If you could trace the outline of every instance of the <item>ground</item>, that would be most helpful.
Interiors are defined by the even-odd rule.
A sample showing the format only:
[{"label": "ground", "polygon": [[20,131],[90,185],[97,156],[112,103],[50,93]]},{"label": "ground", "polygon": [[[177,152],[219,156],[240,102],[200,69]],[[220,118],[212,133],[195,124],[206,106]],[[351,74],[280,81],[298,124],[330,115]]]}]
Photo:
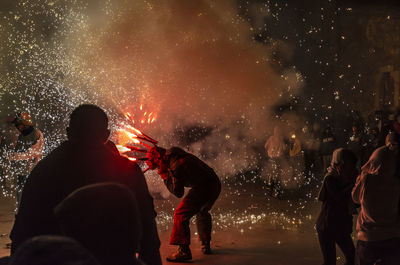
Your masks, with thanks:
[{"label": "ground", "polygon": [[[212,247],[214,251],[213,255],[203,255],[200,250],[200,245],[196,237],[196,230],[193,222],[192,227],[192,251],[194,264],[266,265],[287,265],[291,264],[302,265],[322,265],[322,259],[314,227],[315,219],[318,213],[319,203],[313,198],[290,194],[280,199],[270,197],[258,183],[245,185],[241,182],[233,182],[239,184],[225,183],[222,193],[213,210],[214,223]],[[169,264],[165,260],[166,256],[175,251],[177,247],[168,245],[169,234],[171,227],[173,210],[180,201],[172,196],[164,199],[159,193],[155,200],[155,205],[159,215],[157,220],[162,244],[161,249],[164,264]],[[2,197],[0,201],[0,247],[0,256],[9,255],[9,250],[4,247],[9,241],[9,234],[13,221],[15,200]],[[338,264],[343,264],[343,258],[339,256]]]}]

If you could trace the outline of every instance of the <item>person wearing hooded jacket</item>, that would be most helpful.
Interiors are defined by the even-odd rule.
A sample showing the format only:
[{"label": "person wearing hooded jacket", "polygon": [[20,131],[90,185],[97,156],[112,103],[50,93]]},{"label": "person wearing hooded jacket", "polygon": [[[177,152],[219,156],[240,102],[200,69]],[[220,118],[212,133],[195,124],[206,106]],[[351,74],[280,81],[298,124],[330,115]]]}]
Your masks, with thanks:
[{"label": "person wearing hooded jacket", "polygon": [[354,185],[357,174],[356,165],[358,160],[355,154],[351,150],[340,148],[335,150],[332,155],[332,160],[327,173],[324,178],[323,183],[318,198],[322,203],[321,211],[316,222],[316,228],[318,233],[318,237],[324,261],[324,265],[332,265],[336,264],[336,248],[335,244],[337,244],[344,254],[346,261],[345,265],[350,265],[354,264],[355,248],[351,236],[353,225],[353,219],[352,214],[356,213],[354,204],[351,199],[351,191]]},{"label": "person wearing hooded jacket", "polygon": [[386,145],[375,150],[367,162],[362,168],[352,192],[353,201],[361,205],[361,210],[358,216],[356,228],[358,232],[358,240],[356,250],[356,261],[358,265],[367,265],[380,264],[391,265],[400,264],[400,215],[399,211],[400,195],[400,181],[398,169],[398,151],[399,139],[397,134],[393,133],[389,133],[386,138]]},{"label": "person wearing hooded jacket", "polygon": [[202,252],[209,255],[211,252],[210,244],[212,227],[212,219],[209,211],[219,196],[221,189],[221,184],[219,179],[213,169],[197,157],[189,153],[178,147],[173,147],[167,150],[160,147],[153,147],[147,154],[147,164],[150,169],[157,169],[165,184],[169,191],[179,198],[183,197],[185,187],[189,187],[190,191],[184,197],[175,211],[172,232],[170,239],[170,244],[179,246],[178,251],[167,257],[167,261],[174,262],[180,262],[192,259],[190,248],[190,234],[189,223],[191,218],[196,215],[196,220],[199,238],[202,245]]}]

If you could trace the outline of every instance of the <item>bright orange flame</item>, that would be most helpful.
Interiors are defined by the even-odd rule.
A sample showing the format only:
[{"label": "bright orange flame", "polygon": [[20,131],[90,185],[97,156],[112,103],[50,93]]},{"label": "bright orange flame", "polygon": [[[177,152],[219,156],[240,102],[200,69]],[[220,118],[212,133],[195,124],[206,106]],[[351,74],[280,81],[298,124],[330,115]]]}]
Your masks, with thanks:
[{"label": "bright orange flame", "polygon": [[125,157],[131,161],[136,161],[137,159],[133,157],[130,157],[126,155],[121,155],[124,157]]},{"label": "bright orange flame", "polygon": [[116,145],[117,148],[120,153],[124,153],[130,151],[130,149],[124,146],[120,145]]},{"label": "bright orange flame", "polygon": [[131,130],[140,135],[143,135],[141,131],[129,125],[126,126],[126,127]]},{"label": "bright orange flame", "polygon": [[[146,148],[150,149],[152,147],[146,142],[148,137],[139,130],[134,127],[135,121],[133,113],[127,111],[123,113],[123,114],[126,119],[126,122],[123,122],[120,127],[117,131],[117,148],[121,155],[126,157],[132,161],[136,161],[137,158],[126,155],[127,152],[132,151],[132,149],[127,147],[129,145],[134,146],[131,144],[139,145]],[[144,124],[150,124],[154,122],[157,118],[155,113],[144,110],[143,104],[139,105],[140,110],[139,114],[136,115],[137,123]]]}]

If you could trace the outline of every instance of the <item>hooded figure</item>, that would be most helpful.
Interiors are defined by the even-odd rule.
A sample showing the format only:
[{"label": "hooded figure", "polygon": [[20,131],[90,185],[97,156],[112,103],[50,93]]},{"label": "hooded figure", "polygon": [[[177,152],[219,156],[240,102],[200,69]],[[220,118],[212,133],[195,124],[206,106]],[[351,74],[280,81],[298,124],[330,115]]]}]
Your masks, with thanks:
[{"label": "hooded figure", "polygon": [[324,178],[318,198],[322,203],[321,211],[316,223],[316,227],[319,241],[324,260],[324,265],[332,265],[336,264],[336,243],[342,251],[346,259],[346,264],[354,264],[354,260],[355,250],[351,236],[353,224],[353,219],[352,214],[356,213],[354,204],[351,199],[351,191],[354,185],[357,174],[356,166],[357,158],[353,152],[347,149],[340,148],[335,150],[332,155],[332,160],[327,173]]},{"label": "hooded figure", "polygon": [[285,157],[286,149],[286,145],[280,128],[277,125],[274,129],[274,135],[270,136],[264,146],[267,152],[267,153],[271,167],[271,171],[268,176],[269,194],[273,196],[280,197],[282,194],[282,180],[281,180],[283,172],[282,172],[284,168],[288,166],[287,161]]},{"label": "hooded figure", "polygon": [[399,212],[400,194],[400,179],[398,175],[398,142],[397,135],[393,134],[389,134],[386,139],[386,145],[375,150],[368,161],[362,168],[361,174],[357,179],[356,184],[352,192],[352,196],[355,203],[361,204],[361,210],[358,216],[356,228],[358,232],[357,255],[358,264],[373,264],[379,260],[384,264],[400,264],[400,216]]},{"label": "hooded figure", "polygon": [[77,190],[72,193],[55,208],[55,214],[58,221],[64,234],[76,240],[93,253],[102,265],[130,265],[143,264],[136,258],[135,253],[139,253],[142,228],[141,227],[140,216],[137,203],[135,197],[127,187],[120,184],[110,183],[100,183],[86,186]]},{"label": "hooded figure", "polygon": [[268,157],[271,158],[280,158],[284,156],[285,155],[286,147],[280,128],[278,126],[274,127],[274,134],[268,138],[268,139],[264,146],[267,151]]},{"label": "hooded figure", "polygon": [[157,169],[165,184],[171,193],[180,199],[184,194],[184,188],[189,186],[190,190],[176,209],[174,213],[174,221],[170,240],[170,244],[179,246],[178,251],[167,258],[168,261],[175,262],[187,261],[192,259],[190,248],[190,233],[189,224],[192,217],[196,214],[196,219],[199,238],[202,244],[202,252],[205,254],[211,254],[210,244],[212,227],[212,220],[209,212],[214,203],[217,199],[221,190],[221,184],[219,179],[214,170],[194,155],[186,152],[180,148],[174,147],[167,150],[159,147],[153,147],[147,154],[147,163],[150,169]]}]

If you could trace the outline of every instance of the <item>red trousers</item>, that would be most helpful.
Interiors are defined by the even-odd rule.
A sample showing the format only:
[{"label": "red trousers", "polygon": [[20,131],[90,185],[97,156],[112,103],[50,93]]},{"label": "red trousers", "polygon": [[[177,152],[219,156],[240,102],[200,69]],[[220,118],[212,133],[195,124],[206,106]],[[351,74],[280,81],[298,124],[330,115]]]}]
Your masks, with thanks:
[{"label": "red trousers", "polygon": [[172,233],[170,239],[170,244],[175,245],[190,245],[190,230],[189,226],[191,218],[196,214],[196,221],[199,238],[200,241],[205,242],[210,242],[211,238],[212,224],[212,219],[209,211],[220,194],[221,188],[220,182],[219,181],[203,187],[193,187],[185,197],[184,197],[174,213],[174,219]]}]

